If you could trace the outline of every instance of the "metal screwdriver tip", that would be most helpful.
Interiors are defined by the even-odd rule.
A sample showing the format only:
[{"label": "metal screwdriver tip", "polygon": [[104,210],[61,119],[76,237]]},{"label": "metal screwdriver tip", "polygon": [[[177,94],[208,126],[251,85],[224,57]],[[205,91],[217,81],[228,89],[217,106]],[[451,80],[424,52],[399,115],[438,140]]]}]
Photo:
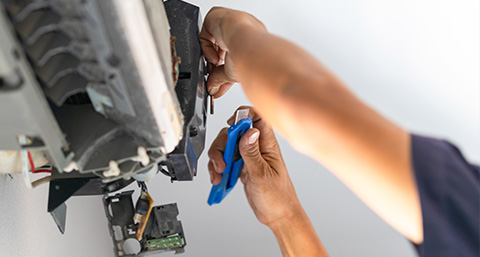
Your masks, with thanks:
[{"label": "metal screwdriver tip", "polygon": [[210,95],[210,114],[213,115],[214,113],[214,96],[212,95]]}]

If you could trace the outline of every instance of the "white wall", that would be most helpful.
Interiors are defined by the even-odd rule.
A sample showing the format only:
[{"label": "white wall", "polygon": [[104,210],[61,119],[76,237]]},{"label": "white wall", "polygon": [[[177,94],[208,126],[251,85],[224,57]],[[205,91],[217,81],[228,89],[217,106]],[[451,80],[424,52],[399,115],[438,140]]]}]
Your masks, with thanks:
[{"label": "white wall", "polygon": [[[291,40],[308,50],[339,76],[360,98],[385,115],[411,131],[447,138],[456,143],[470,160],[480,162],[480,27],[479,2],[468,0],[444,1],[396,1],[392,0],[362,1],[347,0],[325,1],[246,0],[242,1],[189,1],[201,6],[203,15],[215,4],[251,12],[266,24],[271,32]],[[0,256],[113,256],[100,197],[80,197],[69,200],[66,236],[60,236],[46,211],[47,187],[29,192],[24,188],[20,176],[13,179],[0,176]],[[284,139],[280,139],[282,150],[300,199],[331,256],[415,256],[409,243],[374,214],[334,177],[318,164],[293,150]],[[280,252],[271,232],[256,220],[245,199],[242,188],[238,186],[220,206],[209,207],[206,202],[210,187],[205,155],[200,159],[198,176],[193,183],[170,183],[167,178],[160,175],[153,180],[149,187],[157,203],[178,202],[188,244],[184,256],[279,256]],[[216,102],[216,115],[209,117],[207,141],[208,146],[236,107],[249,103],[237,85],[229,94]]]}]

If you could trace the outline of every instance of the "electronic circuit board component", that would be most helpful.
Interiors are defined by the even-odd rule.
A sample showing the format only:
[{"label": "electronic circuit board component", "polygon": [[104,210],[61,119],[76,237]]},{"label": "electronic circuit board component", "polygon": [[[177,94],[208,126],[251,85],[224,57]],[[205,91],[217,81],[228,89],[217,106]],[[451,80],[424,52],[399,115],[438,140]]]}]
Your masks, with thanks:
[{"label": "electronic circuit board component", "polygon": [[[121,256],[125,257],[136,256],[146,256],[142,254],[160,253],[172,251],[176,253],[183,253],[186,242],[181,221],[177,219],[179,213],[178,208],[176,203],[167,204],[153,207],[148,218],[144,216],[146,221],[144,229],[140,238],[137,237],[140,223],[135,223],[133,219],[136,211],[133,202],[133,198],[134,190],[130,191],[104,196],[104,204],[110,232],[114,243],[115,256]],[[138,244],[141,246],[139,251],[131,251],[133,246]]]},{"label": "electronic circuit board component", "polygon": [[169,236],[165,238],[147,240],[145,246],[148,250],[165,249],[170,249],[182,247],[184,246],[184,242],[183,238],[179,235],[172,235],[174,236]]}]

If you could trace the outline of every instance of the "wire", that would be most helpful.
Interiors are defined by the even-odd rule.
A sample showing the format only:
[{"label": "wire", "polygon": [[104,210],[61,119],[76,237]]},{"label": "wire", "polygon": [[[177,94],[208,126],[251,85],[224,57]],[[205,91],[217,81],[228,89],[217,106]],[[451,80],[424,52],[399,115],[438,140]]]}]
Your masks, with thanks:
[{"label": "wire", "polygon": [[[51,170],[43,169],[35,170],[35,168],[32,156],[30,151],[27,151],[28,160],[30,164],[32,173],[39,173],[44,172],[51,173]],[[31,183],[31,187],[34,188],[40,185],[47,183],[51,181],[51,176],[46,176]]]},{"label": "wire", "polygon": [[43,169],[38,169],[40,170],[35,170],[31,172],[33,173],[51,173],[51,170]]},{"label": "wire", "polygon": [[159,171],[166,176],[171,177],[172,177],[170,173],[164,169],[163,168],[159,168]]},{"label": "wire", "polygon": [[32,188],[34,188],[42,184],[43,184],[47,183],[51,181],[51,176],[47,176],[30,183],[32,184]]},{"label": "wire", "polygon": [[52,170],[53,168],[51,165],[47,164],[40,167],[37,167],[36,170],[40,170],[43,169],[48,170]]},{"label": "wire", "polygon": [[30,151],[27,151],[28,159],[31,167],[32,173],[35,169],[35,168],[32,156],[31,155]]},{"label": "wire", "polygon": [[172,177],[172,175],[166,170],[161,166],[164,164],[159,163],[158,166],[158,171],[165,175],[165,176]]},{"label": "wire", "polygon": [[28,158],[31,168],[31,172],[34,173],[51,173],[51,170],[45,169],[43,169],[35,170],[35,168],[32,156],[30,151],[27,151]]},{"label": "wire", "polygon": [[138,184],[142,191],[143,192],[148,192],[148,189],[145,183],[146,182],[137,181]]}]

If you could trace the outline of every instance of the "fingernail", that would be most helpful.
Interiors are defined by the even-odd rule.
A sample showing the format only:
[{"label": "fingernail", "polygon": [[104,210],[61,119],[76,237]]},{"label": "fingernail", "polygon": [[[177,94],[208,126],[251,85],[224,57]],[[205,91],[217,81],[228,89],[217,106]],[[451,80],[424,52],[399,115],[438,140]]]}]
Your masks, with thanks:
[{"label": "fingernail", "polygon": [[216,173],[220,173],[218,170],[216,163],[213,161],[212,161],[214,168],[214,169]]},{"label": "fingernail", "polygon": [[255,143],[256,143],[257,140],[259,136],[259,132],[258,131],[256,132],[249,137],[248,142],[251,145]]},{"label": "fingernail", "polygon": [[213,87],[209,90],[209,94],[211,95],[215,95],[219,90],[220,88],[218,85],[217,87]]}]

